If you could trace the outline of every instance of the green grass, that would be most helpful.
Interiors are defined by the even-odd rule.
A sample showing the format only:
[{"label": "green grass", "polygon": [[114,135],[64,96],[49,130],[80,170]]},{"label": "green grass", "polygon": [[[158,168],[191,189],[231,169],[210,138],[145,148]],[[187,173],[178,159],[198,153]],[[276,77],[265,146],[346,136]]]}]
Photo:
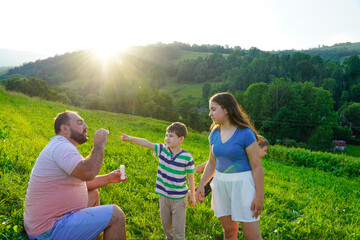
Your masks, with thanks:
[{"label": "green grass", "polygon": [[205,58],[213,54],[214,53],[208,52],[201,52],[185,51],[184,50],[180,52],[182,53],[181,56],[181,60],[190,59],[196,59],[200,57]]},{"label": "green grass", "polygon": [[346,148],[345,148],[344,152],[338,151],[333,152],[333,154],[340,155],[345,155],[359,158],[360,156],[360,146],[358,145],[354,145],[346,144]]},{"label": "green grass", "polygon": [[176,97],[194,97],[202,99],[202,92],[203,84],[205,83],[194,83],[186,84],[180,83],[173,81],[168,81],[166,85],[161,88],[161,91],[169,92],[173,93]]},{"label": "green grass", "polygon": [[[158,198],[155,192],[155,178],[157,170],[157,160],[150,151],[133,144],[121,142],[117,132],[122,131],[127,134],[146,138],[154,142],[163,142],[164,131],[169,123],[153,119],[99,111],[91,111],[29,98],[19,94],[7,93],[0,88],[0,180],[0,239],[26,239],[23,224],[24,199],[31,170],[39,154],[53,135],[53,119],[57,113],[67,109],[77,111],[85,120],[88,126],[89,142],[79,146],[79,150],[85,157],[92,149],[92,136],[96,129],[103,127],[110,130],[107,143],[104,162],[100,174],[106,173],[118,168],[120,164],[126,164],[128,182],[109,185],[100,189],[101,204],[118,204],[126,213],[127,234],[129,239],[165,239],[159,217]],[[261,216],[260,226],[264,239],[359,239],[360,183],[358,178],[345,178],[312,168],[287,166],[266,157],[263,161],[265,180],[265,197],[264,210]],[[197,205],[195,210],[188,208],[187,213],[186,239],[222,239],[222,228],[219,220],[212,215],[209,196],[204,203]],[[206,133],[200,133],[190,130],[183,147],[193,155],[195,164],[199,164],[207,159],[209,148]],[[243,235],[240,231],[238,238],[243,240]],[[196,183],[200,176],[196,175]]]},{"label": "green grass", "polygon": [[[196,59],[200,57],[204,58],[204,59],[209,56],[213,54],[212,52],[200,52],[186,51],[182,50],[181,52],[182,52],[180,59],[182,60],[189,59]],[[222,54],[225,58],[230,55],[228,54]]]},{"label": "green grass", "polygon": [[347,143],[346,148],[344,152],[344,154],[351,156],[358,157],[360,157],[360,146],[356,145],[352,145],[348,144]]}]

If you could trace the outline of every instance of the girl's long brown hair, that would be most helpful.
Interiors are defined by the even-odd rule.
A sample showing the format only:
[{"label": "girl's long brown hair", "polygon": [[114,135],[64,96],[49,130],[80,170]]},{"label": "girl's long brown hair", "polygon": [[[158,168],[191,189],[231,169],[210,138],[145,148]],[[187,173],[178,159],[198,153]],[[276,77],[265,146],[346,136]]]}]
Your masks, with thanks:
[{"label": "girl's long brown hair", "polygon": [[[242,108],[238,103],[233,95],[227,92],[222,92],[214,95],[210,98],[209,102],[215,102],[222,107],[226,109],[228,113],[228,117],[231,123],[241,128],[250,128],[254,133],[257,139],[258,139],[258,135],[259,135],[254,126],[251,124],[250,119],[243,109]],[[211,130],[217,129],[220,125],[213,122],[211,126],[210,127]]]}]

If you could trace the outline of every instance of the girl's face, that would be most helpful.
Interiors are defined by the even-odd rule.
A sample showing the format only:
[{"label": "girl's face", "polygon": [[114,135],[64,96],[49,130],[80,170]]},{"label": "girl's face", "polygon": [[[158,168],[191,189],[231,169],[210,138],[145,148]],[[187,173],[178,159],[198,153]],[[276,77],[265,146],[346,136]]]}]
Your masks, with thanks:
[{"label": "girl's face", "polygon": [[259,154],[260,160],[262,158],[267,154],[268,146],[262,147],[259,146]]},{"label": "girl's face", "polygon": [[210,109],[209,115],[212,119],[215,124],[222,124],[226,121],[228,120],[227,110],[215,102],[214,101],[210,101],[209,105],[209,109]]}]

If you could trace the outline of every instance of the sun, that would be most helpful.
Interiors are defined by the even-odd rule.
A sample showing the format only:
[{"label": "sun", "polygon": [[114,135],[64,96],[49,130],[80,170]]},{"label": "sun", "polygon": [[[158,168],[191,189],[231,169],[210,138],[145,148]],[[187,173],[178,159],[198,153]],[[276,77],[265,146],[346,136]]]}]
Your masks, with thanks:
[{"label": "sun", "polygon": [[117,51],[116,49],[110,46],[102,45],[103,46],[98,46],[93,48],[94,53],[99,57],[104,60],[106,60],[114,56],[116,56],[115,55]]}]

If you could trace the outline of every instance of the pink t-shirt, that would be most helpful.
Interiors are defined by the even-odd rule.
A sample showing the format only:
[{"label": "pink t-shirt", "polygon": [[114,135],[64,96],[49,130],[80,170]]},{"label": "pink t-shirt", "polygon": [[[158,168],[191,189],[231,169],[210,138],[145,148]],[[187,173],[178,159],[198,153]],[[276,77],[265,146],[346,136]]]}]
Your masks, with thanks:
[{"label": "pink t-shirt", "polygon": [[70,211],[76,211],[87,207],[88,203],[88,194],[87,187],[85,182],[70,175],[79,162],[84,159],[75,146],[62,135],[53,136],[50,141],[40,154],[31,173],[25,201],[24,224],[25,229],[28,235],[35,236],[44,233],[53,227],[54,222]]}]

